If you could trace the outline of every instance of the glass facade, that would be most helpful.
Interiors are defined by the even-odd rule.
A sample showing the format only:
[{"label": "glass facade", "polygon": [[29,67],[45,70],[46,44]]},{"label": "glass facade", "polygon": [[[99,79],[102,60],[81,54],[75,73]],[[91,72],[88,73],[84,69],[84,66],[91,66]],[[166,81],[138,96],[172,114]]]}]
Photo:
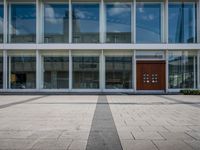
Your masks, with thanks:
[{"label": "glass facade", "polygon": [[196,28],[196,4],[191,2],[190,3],[186,2],[185,3],[181,2],[182,3],[174,2],[170,2],[169,5],[169,22],[169,43],[195,43],[197,39]]},{"label": "glass facade", "polygon": [[169,88],[172,89],[192,88],[196,88],[196,86],[197,78],[196,80],[197,74],[197,55],[195,52],[191,51],[170,51],[169,54],[168,59],[169,63]]},{"label": "glass facade", "polygon": [[44,5],[44,42],[47,43],[68,43],[69,41],[69,11],[68,7],[70,7],[66,4],[54,4],[49,3]]},{"label": "glass facade", "polygon": [[125,3],[116,3],[112,4],[106,4],[106,32],[106,42],[109,43],[131,43],[131,4]]},{"label": "glass facade", "polygon": [[78,89],[98,89],[99,87],[99,57],[73,57],[73,88]]},{"label": "glass facade", "polygon": [[8,81],[9,79],[8,83],[9,83],[8,87],[12,89],[32,89],[36,88],[36,58],[33,56],[9,56],[8,59],[8,65],[9,71],[8,76],[9,74]]},{"label": "glass facade", "polygon": [[4,12],[3,14],[4,11],[3,6],[4,5],[0,4],[0,43],[3,43],[3,22],[4,18],[3,20],[4,16]]},{"label": "glass facade", "polygon": [[162,11],[161,13],[162,8],[161,7],[161,3],[155,3],[137,2],[136,9],[136,43],[160,43],[161,41],[161,26],[162,20],[161,22],[162,16]]},{"label": "glass facade", "polygon": [[132,57],[106,57],[105,63],[106,63],[105,69],[106,73],[106,89],[131,89],[132,87]]},{"label": "glass facade", "polygon": [[3,87],[3,54],[0,50],[0,89],[4,88]]},{"label": "glass facade", "polygon": [[72,42],[75,43],[98,43],[99,41],[99,4],[72,4],[72,32],[73,30],[72,37]]},{"label": "glass facade", "polygon": [[11,43],[35,43],[36,41],[36,8],[35,4],[10,4],[9,6],[10,12],[9,17],[10,15],[9,22],[10,20],[10,25],[8,26],[9,32],[8,41]]},{"label": "glass facade", "polygon": [[44,63],[43,70],[44,74],[43,75],[43,88],[46,89],[67,89],[69,86],[69,59],[68,57],[50,56],[47,56],[43,57],[43,65]]}]

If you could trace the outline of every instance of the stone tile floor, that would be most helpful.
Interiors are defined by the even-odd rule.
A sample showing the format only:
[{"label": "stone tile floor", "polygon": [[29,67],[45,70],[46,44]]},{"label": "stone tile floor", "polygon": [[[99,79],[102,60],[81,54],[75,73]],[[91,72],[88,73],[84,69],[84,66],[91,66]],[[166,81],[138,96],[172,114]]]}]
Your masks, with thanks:
[{"label": "stone tile floor", "polygon": [[[106,95],[108,96],[88,95],[38,95],[31,96],[26,95],[22,96],[8,95],[0,95],[0,150],[85,150],[97,149],[102,150],[111,149],[115,150],[119,149],[130,150],[200,150],[200,96],[166,95]],[[98,146],[94,148],[93,144]]]}]

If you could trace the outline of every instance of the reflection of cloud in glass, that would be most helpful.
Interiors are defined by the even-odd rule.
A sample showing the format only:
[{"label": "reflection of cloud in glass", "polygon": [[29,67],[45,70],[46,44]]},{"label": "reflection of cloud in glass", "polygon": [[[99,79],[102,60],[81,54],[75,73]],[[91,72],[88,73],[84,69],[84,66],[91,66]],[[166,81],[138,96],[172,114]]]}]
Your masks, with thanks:
[{"label": "reflection of cloud in glass", "polygon": [[129,13],[130,12],[130,8],[129,10],[130,6],[129,5],[123,4],[117,4],[119,3],[115,4],[114,3],[114,7],[109,9],[108,12],[109,16],[114,16],[119,15],[125,13]]}]

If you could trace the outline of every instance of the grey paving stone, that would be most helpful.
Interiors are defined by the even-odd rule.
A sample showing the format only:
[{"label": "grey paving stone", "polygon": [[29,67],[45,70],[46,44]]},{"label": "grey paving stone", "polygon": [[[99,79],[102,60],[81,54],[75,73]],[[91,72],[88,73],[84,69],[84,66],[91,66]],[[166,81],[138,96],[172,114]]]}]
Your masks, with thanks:
[{"label": "grey paving stone", "polygon": [[152,141],[155,143],[159,150],[192,150],[192,148],[187,144],[180,140],[164,140],[166,141],[160,140],[162,141],[156,140],[158,141]]},{"label": "grey paving stone", "polygon": [[164,138],[157,132],[133,132],[132,134],[136,140],[156,140],[154,139],[159,140],[164,140]]},{"label": "grey paving stone", "polygon": [[183,132],[159,132],[165,139],[170,140],[194,140],[194,138]]},{"label": "grey paving stone", "polygon": [[191,141],[185,140],[185,143],[189,144],[194,150],[200,150],[200,141],[194,140]]},{"label": "grey paving stone", "polygon": [[121,140],[122,145],[123,149],[124,150],[157,150],[156,146],[149,140]]}]

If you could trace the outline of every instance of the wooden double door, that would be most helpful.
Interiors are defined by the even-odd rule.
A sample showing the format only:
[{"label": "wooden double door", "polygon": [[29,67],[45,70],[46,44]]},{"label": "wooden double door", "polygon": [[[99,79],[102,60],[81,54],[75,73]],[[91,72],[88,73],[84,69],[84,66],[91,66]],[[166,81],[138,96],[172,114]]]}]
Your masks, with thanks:
[{"label": "wooden double door", "polygon": [[165,77],[166,79],[165,70],[165,61],[137,61],[137,90],[165,90],[165,81],[166,83]]}]

